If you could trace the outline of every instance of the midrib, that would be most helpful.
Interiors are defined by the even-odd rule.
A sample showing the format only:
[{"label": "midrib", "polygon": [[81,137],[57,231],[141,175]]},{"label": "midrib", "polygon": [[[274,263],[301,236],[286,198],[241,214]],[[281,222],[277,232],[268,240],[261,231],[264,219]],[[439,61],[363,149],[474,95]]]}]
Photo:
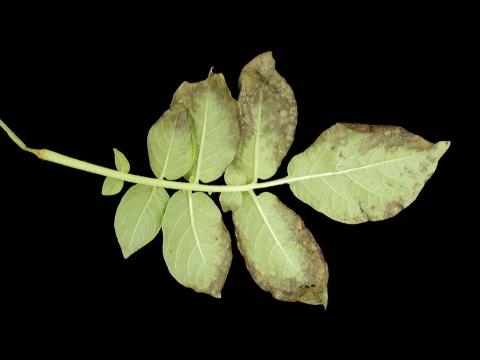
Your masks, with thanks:
[{"label": "midrib", "polygon": [[128,242],[128,249],[131,249],[131,244],[135,234],[137,231],[139,224],[145,213],[147,208],[151,201],[154,195],[155,190],[155,186],[151,188],[151,193],[141,212],[140,216],[138,218],[134,228],[132,232],[132,234]]},{"label": "midrib", "polygon": [[294,268],[298,271],[298,268],[293,262],[288,255],[277,237],[268,220],[265,215],[257,198],[254,192],[253,191],[249,191],[249,195],[250,195],[256,207],[269,231],[277,245],[287,260],[292,266]]},{"label": "midrib", "polygon": [[[165,175],[166,170],[169,159],[172,146],[174,137],[175,131],[172,131],[170,138],[168,147],[164,164],[160,178],[163,179]],[[174,122],[173,128],[174,128],[175,130],[178,119],[177,117]]]},{"label": "midrib", "polygon": [[254,160],[253,177],[252,181],[254,183],[256,183],[258,179],[258,146],[259,142],[260,124],[262,113],[263,91],[263,89],[260,90],[260,95],[258,111],[257,116],[255,123],[255,127]]},{"label": "midrib", "polygon": [[201,138],[199,146],[199,150],[197,160],[197,166],[195,175],[194,179],[194,183],[198,183],[200,175],[202,162],[201,161],[203,153],[207,123],[207,117],[209,105],[209,100],[208,93],[206,96],[204,114],[203,118],[202,131]]},{"label": "midrib", "polygon": [[388,160],[362,166],[344,170],[332,172],[327,172],[301,176],[293,177],[289,177],[285,179],[287,183],[291,183],[310,179],[324,177],[340,175],[347,174],[353,172],[367,169],[372,168],[379,166],[404,160],[414,157],[416,155],[410,155],[402,157]]},{"label": "midrib", "polygon": [[196,244],[197,247],[199,251],[199,253],[206,268],[208,269],[208,267],[201,247],[200,244],[199,238],[196,230],[195,221],[193,211],[192,193],[190,191],[187,196],[188,196],[188,203],[189,209],[190,219],[192,230]]}]

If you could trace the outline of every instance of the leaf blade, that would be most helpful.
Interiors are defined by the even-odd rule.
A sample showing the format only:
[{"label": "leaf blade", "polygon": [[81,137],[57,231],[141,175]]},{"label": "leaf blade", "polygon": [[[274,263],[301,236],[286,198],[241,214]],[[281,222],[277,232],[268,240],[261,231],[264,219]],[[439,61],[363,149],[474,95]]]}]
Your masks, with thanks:
[{"label": "leaf blade", "polygon": [[203,193],[193,193],[181,191],[177,191],[172,197],[166,209],[163,224],[163,255],[169,271],[179,283],[196,291],[220,298],[222,289],[228,273],[232,257],[230,236],[222,220],[221,214],[212,199]]},{"label": "leaf blade", "polygon": [[173,106],[163,114],[160,118],[150,129],[147,138],[147,145],[150,165],[155,175],[159,178],[165,178],[169,180],[175,180],[183,176],[190,171],[193,164],[193,152],[192,133],[188,119],[187,111],[183,105],[179,104]]},{"label": "leaf blade", "polygon": [[125,193],[120,202],[116,212],[114,223],[115,232],[125,258],[127,258],[154,239],[160,230],[165,209],[169,199],[168,193],[162,188],[136,184]]},{"label": "leaf blade", "polygon": [[[109,196],[118,194],[122,189],[125,182],[122,180],[106,177],[102,186],[102,190],[101,192],[103,196]],[[127,159],[123,153],[117,149],[113,147],[114,155],[114,159],[117,171],[128,173],[130,170],[130,165]]]},{"label": "leaf blade", "polygon": [[112,150],[114,151],[114,155],[115,163],[117,170],[121,172],[128,173],[130,170],[130,166],[129,162],[126,157],[122,152],[115,148]]},{"label": "leaf blade", "polygon": [[101,192],[103,196],[108,196],[115,195],[121,192],[122,189],[124,184],[124,181],[122,180],[106,177],[102,186],[102,190]]},{"label": "leaf blade", "polygon": [[[281,75],[275,70],[275,62],[270,51],[256,57],[243,68],[239,79],[240,87],[239,103],[241,127],[241,138],[240,145],[234,160],[228,169],[231,178],[237,178],[236,184],[255,182],[259,179],[268,179],[275,174],[292,143],[297,122],[297,105],[292,89]],[[232,180],[226,179],[228,185],[233,185]]]},{"label": "leaf blade", "polygon": [[328,297],[327,289],[328,275],[328,269],[320,248],[310,232],[304,225],[300,217],[287,207],[273,194],[265,192],[257,196],[251,192],[245,198],[240,209],[233,210],[233,216],[239,249],[244,257],[248,269],[256,283],[264,290],[270,292],[276,299],[286,301],[298,301],[310,304],[320,304],[327,305]]},{"label": "leaf blade", "polygon": [[413,202],[435,170],[439,160],[448,148],[450,143],[445,141],[433,144],[399,127],[387,126],[375,126],[352,124],[336,124],[322,133],[308,149],[292,158],[288,166],[288,176],[297,180],[289,185],[296,197],[333,219],[345,223],[354,224],[370,221],[383,220],[394,216]]},{"label": "leaf blade", "polygon": [[207,183],[219,178],[233,159],[237,150],[239,138],[239,131],[237,103],[232,97],[222,74],[216,74],[210,73],[206,80],[195,83],[184,82],[176,91],[171,104],[181,103],[187,108],[192,127],[194,138],[194,153],[195,159],[193,167],[189,173],[194,176],[194,182],[200,181]]}]

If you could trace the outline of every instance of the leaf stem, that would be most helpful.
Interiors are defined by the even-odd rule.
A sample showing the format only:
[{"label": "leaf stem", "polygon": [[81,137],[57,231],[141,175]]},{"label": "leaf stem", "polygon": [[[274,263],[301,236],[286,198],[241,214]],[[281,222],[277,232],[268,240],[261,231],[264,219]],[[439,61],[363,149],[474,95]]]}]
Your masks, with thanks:
[{"label": "leaf stem", "polygon": [[[183,190],[207,192],[244,192],[292,183],[299,181],[303,181],[315,178],[337,175],[367,168],[373,165],[368,165],[341,171],[321,173],[317,174],[294,177],[286,177],[275,180],[259,183],[253,183],[242,185],[209,185],[194,183],[180,182],[142,176],[122,172],[76,159],[47,149],[34,149],[27,147],[23,141],[0,119],[0,126],[7,134],[12,141],[23,150],[34,154],[40,159],[91,173],[121,180],[128,182],[177,190]],[[378,164],[396,161],[401,159],[392,159]]]}]

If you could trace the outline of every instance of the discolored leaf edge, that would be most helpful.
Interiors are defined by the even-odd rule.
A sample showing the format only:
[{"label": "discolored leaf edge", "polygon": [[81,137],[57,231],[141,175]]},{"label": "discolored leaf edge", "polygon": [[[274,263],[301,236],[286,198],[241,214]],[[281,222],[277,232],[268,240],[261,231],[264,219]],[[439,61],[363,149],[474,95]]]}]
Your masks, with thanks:
[{"label": "discolored leaf edge", "polygon": [[[281,212],[283,212],[287,218],[293,218],[293,224],[287,222],[290,226],[293,233],[298,234],[302,234],[297,239],[302,247],[305,251],[305,255],[311,258],[304,262],[308,267],[304,270],[310,274],[314,274],[315,280],[315,284],[303,284],[299,286],[291,281],[286,281],[285,289],[276,287],[268,278],[257,271],[254,264],[249,260],[244,242],[245,237],[240,228],[235,222],[235,210],[234,214],[235,233],[237,241],[237,246],[245,261],[246,266],[253,279],[261,289],[270,293],[275,299],[290,302],[295,302],[297,301],[312,305],[322,305],[326,308],[328,304],[328,266],[325,260],[321,249],[309,229],[305,227],[304,223],[300,216],[284,204],[274,194],[266,193],[273,196]],[[324,265],[324,269],[319,269],[313,256],[316,253],[319,257],[320,263]]]},{"label": "discolored leaf edge", "polygon": [[[233,98],[224,77],[222,73],[213,73],[212,68],[208,75],[207,79],[193,83],[185,81],[178,87],[174,94],[171,102],[171,106],[178,104],[184,105],[188,112],[192,130],[193,156],[194,159],[191,170],[183,177],[188,181],[209,183],[216,180],[222,176],[227,168],[233,160],[238,149],[238,145],[240,140],[240,131],[238,105],[237,100]],[[231,137],[231,144],[233,149],[227,158],[222,171],[217,174],[207,176],[208,172],[202,173],[203,169],[201,165],[199,168],[199,161],[204,145],[197,137],[197,131],[196,126],[191,117],[191,113],[195,111],[194,98],[198,94],[204,91],[209,91],[215,94],[218,101],[222,102],[225,107],[231,112],[232,120],[229,124],[229,129],[228,133]],[[202,129],[202,133],[206,129]]]},{"label": "discolored leaf edge", "polygon": [[[183,176],[189,172],[193,165],[194,148],[193,137],[190,121],[188,119],[188,114],[187,110],[183,104],[177,103],[171,105],[151,127],[149,130],[147,137],[147,149],[150,167],[155,175],[160,179],[175,180]],[[168,168],[170,157],[170,150],[175,138],[175,132],[184,133],[190,140],[190,145],[192,152],[191,157],[187,157],[188,161],[186,168],[187,170],[178,174],[172,174],[172,170]],[[171,122],[174,117],[173,124],[170,124],[173,130],[169,137],[169,142],[167,148],[167,153],[162,166],[158,169],[156,163],[160,163],[159,159],[161,160],[155,153],[154,148],[162,129],[162,125],[167,126],[166,123]]]},{"label": "discolored leaf edge", "polygon": [[[416,184],[414,191],[416,195],[408,201],[403,200],[393,201],[386,205],[384,216],[377,218],[372,217],[359,205],[363,215],[361,218],[355,218],[348,220],[333,217],[300,198],[295,191],[296,182],[290,183],[290,188],[296,197],[301,201],[309,205],[315,210],[324,214],[333,220],[348,224],[358,224],[370,221],[382,221],[393,217],[413,203],[417,198],[426,183],[431,177],[435,171],[441,158],[449,148],[451,143],[450,141],[440,141],[436,143],[432,143],[417,135],[399,126],[387,125],[375,125],[352,123],[336,123],[321,133],[314,142],[304,151],[291,158],[287,168],[289,176],[293,176],[291,168],[293,167],[298,157],[302,156],[316,146],[328,145],[329,138],[336,137],[335,141],[331,146],[330,150],[335,151],[345,144],[352,132],[356,132],[366,134],[372,134],[373,136],[369,141],[364,143],[360,151],[361,154],[365,154],[371,149],[382,144],[388,152],[396,147],[404,146],[408,149],[418,152],[422,152],[429,151],[426,157],[433,167],[432,171],[426,175],[425,180]],[[427,171],[427,167],[422,166],[417,170],[423,174]]]},{"label": "discolored leaf edge", "polygon": [[[297,105],[293,91],[289,84],[278,72],[275,67],[275,61],[271,52],[266,52],[257,56],[244,66],[239,77],[240,94],[238,100],[239,114],[241,133],[239,145],[237,153],[229,168],[233,175],[241,173],[246,178],[244,183],[255,182],[259,179],[268,179],[276,173],[293,142],[297,121]],[[260,134],[272,136],[267,139],[273,142],[265,154],[265,147],[258,147],[261,142]],[[271,116],[276,113],[275,119],[265,122],[261,112],[253,113],[253,108],[264,109]],[[252,143],[254,147],[252,160],[245,152]],[[247,162],[252,162],[251,168],[243,166]],[[263,153],[263,160],[258,156]],[[226,181],[229,185],[234,183]],[[265,166],[266,162],[270,166]]]},{"label": "discolored leaf edge", "polygon": [[[206,197],[206,198],[216,210],[215,219],[218,223],[218,231],[215,235],[226,240],[226,246],[223,248],[224,254],[222,263],[215,268],[216,273],[214,276],[215,280],[209,283],[208,287],[204,288],[195,285],[183,283],[185,282],[177,278],[176,274],[170,270],[169,263],[165,257],[165,240],[162,250],[163,256],[167,265],[167,269],[171,275],[177,282],[183,286],[191,289],[198,293],[206,294],[219,299],[221,298],[221,292],[228,276],[233,256],[232,251],[230,234],[223,221],[221,211],[211,197],[202,192],[195,192],[195,193],[179,190],[173,194],[171,200],[178,201],[177,197],[184,195],[186,202],[190,214],[190,204],[189,197],[192,197],[192,207],[193,205],[193,198],[196,198],[195,202],[200,202],[203,200],[198,197]],[[168,212],[171,212],[171,207],[174,202],[169,201],[165,210],[163,219],[167,218],[165,215],[169,216]],[[189,214],[188,216],[192,225],[192,220]],[[164,233],[165,229],[162,224],[162,230]],[[193,223],[196,223],[194,216]]]}]

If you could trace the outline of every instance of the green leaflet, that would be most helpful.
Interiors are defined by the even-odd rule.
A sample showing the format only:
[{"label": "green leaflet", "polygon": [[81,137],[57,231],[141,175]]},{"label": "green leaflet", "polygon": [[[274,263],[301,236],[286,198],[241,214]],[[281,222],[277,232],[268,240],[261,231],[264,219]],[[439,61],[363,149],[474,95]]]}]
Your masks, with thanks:
[{"label": "green leaflet", "polygon": [[[230,192],[226,193],[220,193],[219,198],[221,207],[223,212],[232,211],[238,209],[242,204],[243,198],[245,197],[245,193],[241,192]],[[247,178],[240,173],[232,174],[231,167],[228,167],[226,172],[224,176],[226,184],[233,185],[238,185],[245,184]]]},{"label": "green leaflet", "polygon": [[181,284],[198,292],[209,294],[220,299],[220,293],[228,273],[232,257],[230,236],[222,220],[221,213],[210,197],[203,193],[194,193],[182,191],[177,191],[169,201],[163,221],[163,255],[170,273]]},{"label": "green leaflet", "polygon": [[[102,195],[107,196],[118,194],[122,190],[124,183],[124,181],[117,179],[106,177],[103,184],[102,189]],[[116,169],[121,172],[128,173],[130,170],[130,165],[127,159],[123,153],[118,150],[119,149],[113,148],[115,161]]]},{"label": "green leaflet", "polygon": [[221,206],[223,212],[233,211],[241,207],[245,194],[240,192],[223,192],[225,193],[220,193],[219,199]]},{"label": "green leaflet", "polygon": [[374,126],[354,124],[336,124],[320,135],[314,143],[304,152],[292,158],[288,166],[289,177],[300,180],[289,185],[296,197],[333,219],[341,222],[353,224],[390,218],[412,203],[435,170],[438,162],[449,146],[451,142],[443,141],[433,144],[399,127],[389,126]]},{"label": "green leaflet", "polygon": [[119,193],[122,189],[124,184],[124,181],[108,177],[107,176],[104,180],[102,187],[102,195],[107,196],[115,195]]},{"label": "green leaflet", "polygon": [[207,183],[218,179],[223,173],[234,157],[237,150],[239,138],[239,132],[237,102],[232,98],[222,74],[216,74],[210,73],[206,80],[195,83],[184,82],[176,91],[171,104],[181,103],[187,108],[193,131],[194,137],[195,161],[190,173],[193,177],[194,184],[200,181]]},{"label": "green leaflet", "polygon": [[312,235],[298,215],[286,206],[273,194],[264,192],[258,196],[251,192],[245,197],[241,208],[233,212],[233,217],[240,251],[244,257],[248,268],[256,283],[263,289],[272,293],[275,298],[286,301],[299,301],[310,304],[320,304],[327,305],[328,297],[327,289],[328,275],[328,269],[320,249]]},{"label": "green leaflet", "polygon": [[[239,78],[240,88],[239,103],[241,126],[241,139],[238,151],[233,162],[229,166],[225,175],[225,182],[230,185],[237,185],[255,182],[259,179],[268,179],[275,174],[292,143],[297,122],[297,107],[293,91],[286,81],[275,69],[275,62],[270,51],[256,57],[243,68]],[[221,194],[220,198],[223,210],[227,211],[237,208],[241,205],[242,196],[230,194]]]},{"label": "green leaflet", "polygon": [[117,209],[114,222],[115,231],[125,259],[151,241],[158,233],[161,227],[163,216],[169,197],[165,189],[137,184],[131,187],[123,196]]},{"label": "green leaflet", "polygon": [[160,118],[151,128],[148,134],[147,141],[149,159],[151,167],[154,173],[158,178],[172,180],[178,179],[188,173],[193,164],[193,151],[192,134],[188,118],[187,112],[184,106],[180,104],[175,104],[160,117]]},{"label": "green leaflet", "polygon": [[[223,212],[233,211],[239,208],[242,204],[243,198],[245,197],[245,193],[239,192],[225,192],[220,194],[219,199],[221,206]],[[247,183],[246,177],[243,173],[239,172],[232,171],[232,167],[230,165],[226,171],[224,175],[225,182],[230,185],[239,185]]]}]

